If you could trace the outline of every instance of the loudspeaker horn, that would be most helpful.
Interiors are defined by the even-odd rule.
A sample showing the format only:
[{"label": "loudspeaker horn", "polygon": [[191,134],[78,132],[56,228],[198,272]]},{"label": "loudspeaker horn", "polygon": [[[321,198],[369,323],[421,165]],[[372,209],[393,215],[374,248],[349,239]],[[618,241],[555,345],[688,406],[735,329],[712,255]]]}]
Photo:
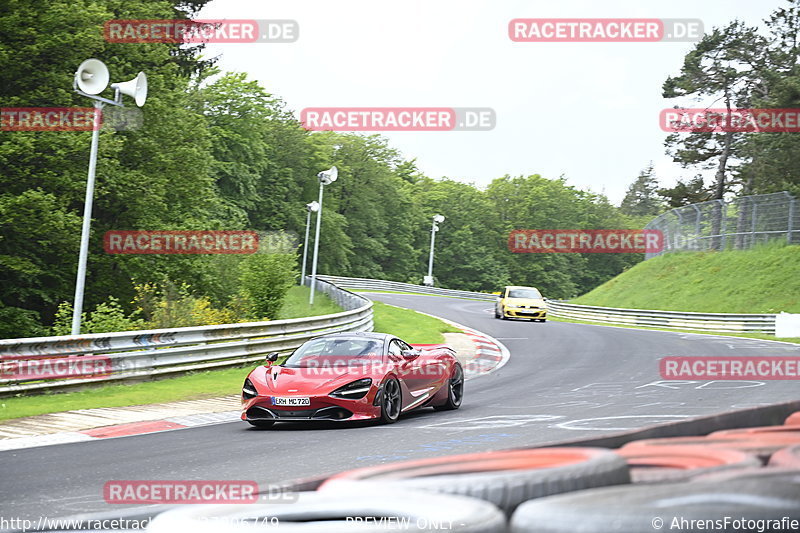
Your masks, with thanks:
[{"label": "loudspeaker horn", "polygon": [[148,90],[147,77],[143,72],[139,72],[137,76],[133,79],[125,82],[116,83],[112,83],[111,87],[120,91],[120,93],[133,97],[137,106],[142,107],[146,101]]},{"label": "loudspeaker horn", "polygon": [[337,180],[338,174],[338,170],[336,166],[332,166],[329,170],[318,173],[318,177],[323,184],[323,185],[327,185]]},{"label": "loudspeaker horn", "polygon": [[93,95],[101,93],[107,87],[109,80],[109,72],[104,63],[96,59],[88,59],[81,63],[76,72],[74,79],[76,86],[84,93]]}]

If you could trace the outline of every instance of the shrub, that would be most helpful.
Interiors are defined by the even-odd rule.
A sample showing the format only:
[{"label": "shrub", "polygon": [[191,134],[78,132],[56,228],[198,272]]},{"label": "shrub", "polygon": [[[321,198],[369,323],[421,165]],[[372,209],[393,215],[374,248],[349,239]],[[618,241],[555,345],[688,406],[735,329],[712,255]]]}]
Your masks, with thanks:
[{"label": "shrub", "polygon": [[[107,300],[97,305],[93,312],[82,313],[81,324],[81,333],[102,333],[146,329],[145,321],[138,316],[142,313],[138,309],[127,315],[117,299],[111,295]],[[70,335],[73,310],[72,303],[64,302],[59,305],[55,316],[55,320],[51,330],[51,335]]]},{"label": "shrub", "polygon": [[191,287],[187,284],[176,286],[173,282],[166,281],[161,286],[149,283],[136,286],[137,295],[134,300],[147,322],[147,329],[159,329],[235,323],[246,317],[237,314],[236,309],[226,307],[221,309],[214,307],[207,296],[196,296],[191,293]]},{"label": "shrub", "polygon": [[288,291],[296,282],[297,273],[294,269],[296,258],[293,254],[253,254],[244,259],[240,265],[239,277],[240,287],[240,295],[248,307],[254,320],[269,319],[276,316]]}]

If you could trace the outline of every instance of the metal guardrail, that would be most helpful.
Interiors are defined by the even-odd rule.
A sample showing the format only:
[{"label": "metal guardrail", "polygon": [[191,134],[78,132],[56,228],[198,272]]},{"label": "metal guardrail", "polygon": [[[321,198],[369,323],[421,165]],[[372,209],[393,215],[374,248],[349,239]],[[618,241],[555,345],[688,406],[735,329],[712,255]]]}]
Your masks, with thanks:
[{"label": "metal guardrail", "polygon": [[[548,300],[548,315],[555,317],[591,321],[611,324],[638,325],[715,332],[753,332],[775,335],[775,314],[734,314],[683,312],[602,307],[572,304],[554,300]],[[353,290],[399,291],[460,297],[494,301],[497,297],[491,294],[438,288],[381,280],[327,276],[319,278]]]},{"label": "metal guardrail", "polygon": [[388,291],[411,292],[422,294],[426,294],[495,301],[497,297],[493,294],[432,287],[407,283],[384,280],[376,280],[364,278],[357,278],[334,276],[317,276],[317,279],[327,281],[334,284],[339,287],[355,290],[374,291]]},{"label": "metal guardrail", "polygon": [[[310,338],[323,334],[346,331],[371,331],[373,327],[372,301],[323,281],[317,284],[317,289],[327,294],[346,311],[339,313],[313,317],[261,322],[125,332],[0,340],[0,393],[11,393],[79,385],[101,381],[126,380],[194,370],[231,366],[262,360],[266,353],[292,351]],[[33,368],[63,369],[78,364],[88,356],[93,356],[82,361],[101,360],[103,369],[94,375],[79,375],[62,380],[58,372],[48,374],[49,379],[32,379],[18,370]]]},{"label": "metal guardrail", "polygon": [[580,305],[561,302],[550,301],[548,313],[555,317],[627,325],[638,325],[715,332],[743,332],[775,334],[775,314],[735,314],[684,312],[615,308]]}]

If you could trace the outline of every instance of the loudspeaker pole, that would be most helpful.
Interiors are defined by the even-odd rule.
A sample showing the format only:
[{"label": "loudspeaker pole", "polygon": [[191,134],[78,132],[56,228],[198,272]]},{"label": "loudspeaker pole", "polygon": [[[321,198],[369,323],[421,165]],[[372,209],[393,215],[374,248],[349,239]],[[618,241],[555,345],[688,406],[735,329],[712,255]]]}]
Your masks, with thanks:
[{"label": "loudspeaker pole", "polygon": [[71,334],[80,335],[81,320],[84,292],[86,268],[87,263],[91,216],[93,204],[93,198],[97,157],[99,140],[99,134],[102,111],[105,104],[101,101],[95,101],[94,106],[95,110],[86,192],[82,227],[74,303]]},{"label": "loudspeaker pole", "polygon": [[124,82],[111,84],[115,91],[114,101],[98,96],[108,86],[109,76],[106,66],[98,59],[89,59],[82,63],[74,75],[73,88],[76,93],[94,100],[94,117],[89,166],[82,227],[71,331],[71,335],[80,335],[89,243],[91,219],[100,128],[102,121],[102,109],[107,104],[123,107],[122,94],[132,97],[140,108],[145,103],[148,89],[146,75],[141,72],[134,79]]}]

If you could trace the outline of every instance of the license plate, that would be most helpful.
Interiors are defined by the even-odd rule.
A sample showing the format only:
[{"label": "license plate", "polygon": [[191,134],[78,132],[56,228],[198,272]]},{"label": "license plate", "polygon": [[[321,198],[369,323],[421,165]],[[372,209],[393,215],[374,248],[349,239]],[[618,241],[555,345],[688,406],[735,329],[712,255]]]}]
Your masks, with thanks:
[{"label": "license plate", "polygon": [[310,398],[306,397],[273,397],[272,401],[273,405],[278,406],[288,406],[292,407],[301,406],[310,406]]}]

